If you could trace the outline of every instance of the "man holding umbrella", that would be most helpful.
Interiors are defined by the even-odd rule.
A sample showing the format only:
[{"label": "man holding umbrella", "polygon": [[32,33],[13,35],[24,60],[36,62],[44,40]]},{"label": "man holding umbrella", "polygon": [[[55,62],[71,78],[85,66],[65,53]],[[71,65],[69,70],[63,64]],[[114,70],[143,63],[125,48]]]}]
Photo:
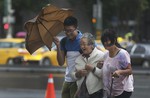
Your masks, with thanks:
[{"label": "man holding umbrella", "polygon": [[77,31],[78,22],[76,18],[72,16],[67,17],[64,21],[64,31],[66,35],[66,37],[65,37],[60,41],[59,42],[58,38],[54,37],[54,43],[56,44],[57,48],[57,59],[60,66],[64,65],[65,61],[65,57],[66,59],[67,64],[65,76],[65,80],[63,84],[62,91],[62,98],[73,98],[75,93],[77,89],[76,80],[71,77],[71,73],[74,71],[75,67],[74,68],[75,64],[75,60],[80,54],[80,39],[82,35],[82,34],[78,29]]},{"label": "man holding umbrella", "polygon": [[[75,62],[76,56],[77,58],[80,54],[79,49],[80,51],[80,39],[82,35],[80,31],[78,29],[77,31],[78,22],[76,18],[74,17],[72,17],[72,10],[70,9],[65,9],[59,8],[50,4],[51,5],[48,5],[41,10],[39,15],[38,15],[34,18],[30,20],[25,23],[25,28],[27,31],[28,32],[26,38],[26,48],[29,52],[30,54],[34,53],[37,49],[45,45],[50,49],[51,49],[52,42],[53,40],[57,47],[57,57],[59,65],[64,65],[65,59],[66,57],[67,66],[66,70],[65,81],[63,85],[62,92],[62,98],[73,98],[75,93],[77,89],[76,80],[72,79],[71,74],[72,71],[74,71]],[[63,28],[67,36],[60,41],[59,41],[57,37],[53,37],[55,36],[63,30]]]}]

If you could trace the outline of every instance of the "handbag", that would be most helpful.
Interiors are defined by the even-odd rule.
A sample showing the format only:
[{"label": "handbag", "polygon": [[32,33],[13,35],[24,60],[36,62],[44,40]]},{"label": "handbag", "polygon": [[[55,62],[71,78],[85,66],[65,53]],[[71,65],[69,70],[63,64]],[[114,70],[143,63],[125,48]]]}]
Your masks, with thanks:
[{"label": "handbag", "polygon": [[85,77],[80,87],[81,88],[77,90],[75,94],[74,98],[90,98],[90,96],[87,89],[86,84],[86,77]]}]

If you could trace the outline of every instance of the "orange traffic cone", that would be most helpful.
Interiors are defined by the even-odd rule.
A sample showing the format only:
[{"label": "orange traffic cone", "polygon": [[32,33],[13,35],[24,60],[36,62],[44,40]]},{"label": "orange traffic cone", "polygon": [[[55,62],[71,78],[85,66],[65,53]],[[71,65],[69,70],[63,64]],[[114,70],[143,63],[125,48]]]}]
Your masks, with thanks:
[{"label": "orange traffic cone", "polygon": [[53,75],[51,73],[49,76],[48,83],[46,91],[45,98],[56,98],[54,85],[53,80]]}]

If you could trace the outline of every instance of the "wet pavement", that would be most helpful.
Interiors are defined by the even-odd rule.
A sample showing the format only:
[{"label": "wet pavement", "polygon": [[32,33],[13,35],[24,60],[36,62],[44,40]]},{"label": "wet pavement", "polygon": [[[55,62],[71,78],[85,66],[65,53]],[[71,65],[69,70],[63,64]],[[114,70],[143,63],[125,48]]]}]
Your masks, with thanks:
[{"label": "wet pavement", "polygon": [[[35,70],[35,69],[31,71],[32,70],[22,70],[17,72],[16,68],[13,72],[9,70],[5,70],[0,69],[0,98],[44,98],[48,80],[48,76],[51,72],[50,73],[47,69],[47,72],[43,71],[42,73],[41,69],[37,69],[40,71]],[[133,70],[134,78],[134,88],[135,86],[134,92],[131,98],[150,98],[150,70],[148,69],[142,69],[142,70],[138,68]],[[64,79],[64,73],[53,73],[52,71],[54,82],[55,90],[56,94],[56,98],[61,98],[61,89]],[[57,69],[56,71],[57,71],[61,72]]]},{"label": "wet pavement", "polygon": [[[0,89],[0,98],[44,98],[45,96],[45,90],[41,90],[31,89],[16,89],[12,88],[14,89]],[[56,97],[57,98],[61,98],[61,92],[59,91],[55,91]]]}]

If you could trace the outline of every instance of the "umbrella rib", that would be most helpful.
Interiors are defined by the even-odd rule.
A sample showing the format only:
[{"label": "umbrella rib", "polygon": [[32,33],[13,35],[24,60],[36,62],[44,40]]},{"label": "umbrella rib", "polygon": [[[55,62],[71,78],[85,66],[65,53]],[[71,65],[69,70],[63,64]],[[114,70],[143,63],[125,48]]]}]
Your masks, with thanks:
[{"label": "umbrella rib", "polygon": [[38,19],[38,20],[43,27],[47,30],[52,37],[53,37],[53,36],[50,31],[46,28],[44,24]]}]

